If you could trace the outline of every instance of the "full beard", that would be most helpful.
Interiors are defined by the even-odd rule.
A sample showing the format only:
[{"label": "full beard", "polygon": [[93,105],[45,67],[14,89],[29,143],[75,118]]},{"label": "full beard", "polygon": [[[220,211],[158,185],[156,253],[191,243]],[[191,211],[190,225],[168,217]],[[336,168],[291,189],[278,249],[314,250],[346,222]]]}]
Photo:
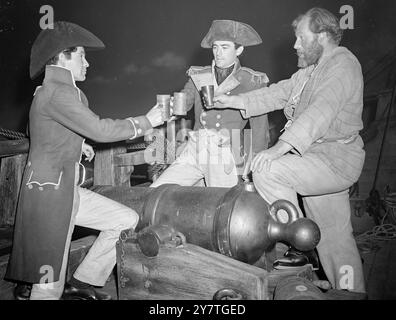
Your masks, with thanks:
[{"label": "full beard", "polygon": [[317,63],[322,56],[324,51],[323,46],[320,45],[317,39],[316,39],[311,42],[313,43],[306,47],[302,53],[298,55],[298,67],[301,68],[305,68]]}]

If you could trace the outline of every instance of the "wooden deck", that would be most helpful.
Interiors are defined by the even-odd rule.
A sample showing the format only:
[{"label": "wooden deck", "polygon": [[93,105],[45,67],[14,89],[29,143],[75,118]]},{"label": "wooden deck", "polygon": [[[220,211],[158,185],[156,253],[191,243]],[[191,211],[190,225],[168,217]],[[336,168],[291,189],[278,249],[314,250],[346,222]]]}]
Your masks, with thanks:
[{"label": "wooden deck", "polygon": [[396,241],[388,241],[381,244],[377,250],[367,253],[362,253],[362,257],[364,261],[364,269],[367,289],[369,300],[396,300]]}]

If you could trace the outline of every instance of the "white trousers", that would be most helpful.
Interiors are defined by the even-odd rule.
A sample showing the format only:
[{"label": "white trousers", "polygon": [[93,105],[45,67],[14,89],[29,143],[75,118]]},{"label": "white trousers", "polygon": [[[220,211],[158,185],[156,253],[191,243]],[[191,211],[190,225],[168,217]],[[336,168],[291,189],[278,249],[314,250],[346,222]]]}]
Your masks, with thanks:
[{"label": "white trousers", "polygon": [[94,286],[104,286],[114,267],[116,262],[116,250],[115,245],[120,236],[121,231],[131,228],[135,228],[138,222],[139,216],[134,210],[108,198],[83,188],[77,187],[75,193],[74,210],[75,214],[72,218],[64,252],[63,261],[59,281],[53,283],[43,284],[33,284],[30,300],[56,300],[60,298],[63,292],[67,268],[70,245],[72,233],[75,225],[95,229],[101,231],[85,258],[74,273],[74,277],[83,282],[88,283]]},{"label": "white trousers", "polygon": [[279,199],[284,199],[293,203],[303,216],[298,203],[297,193],[302,195],[306,216],[317,223],[321,232],[321,240],[317,247],[320,260],[326,275],[333,288],[340,289],[346,289],[357,292],[365,292],[365,287],[362,263],[352,231],[351,218],[351,213],[348,190],[352,182],[338,176],[325,164],[314,155],[308,154],[302,157],[295,155],[288,154],[272,162],[270,172],[263,171],[253,175],[253,180],[258,192],[267,202],[272,203]]},{"label": "white trousers", "polygon": [[222,137],[217,133],[206,130],[200,130],[192,133],[184,149],[170,167],[164,171],[161,175],[150,187],[157,187],[164,184],[178,184],[182,186],[203,186],[202,182],[204,179],[206,187],[219,187],[230,188],[234,186],[238,183],[238,175],[233,154],[230,145],[222,145],[221,142]]}]

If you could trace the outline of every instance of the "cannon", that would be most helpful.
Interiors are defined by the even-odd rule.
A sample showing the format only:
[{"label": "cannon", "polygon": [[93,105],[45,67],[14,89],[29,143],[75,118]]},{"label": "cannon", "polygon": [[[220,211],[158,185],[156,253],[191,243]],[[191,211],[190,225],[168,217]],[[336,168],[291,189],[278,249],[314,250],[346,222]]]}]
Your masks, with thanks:
[{"label": "cannon", "polygon": [[[260,264],[268,252],[272,251],[277,241],[287,242],[302,251],[314,249],[320,240],[320,232],[318,226],[311,220],[298,218],[297,210],[290,202],[282,200],[269,204],[260,197],[251,183],[245,183],[231,189],[219,188],[185,187],[177,185],[164,185],[157,188],[116,186],[94,186],[92,190],[132,208],[139,214],[140,218],[136,230],[126,230],[122,232],[117,247],[117,259],[118,293],[119,299],[159,299],[163,300],[176,299],[196,299],[200,300],[217,299],[233,299],[266,300],[271,298],[279,280],[289,276],[296,276],[312,280],[312,269],[308,266],[293,270],[272,271],[268,263]],[[278,222],[278,215],[282,212],[286,212],[289,218],[287,222]]]},{"label": "cannon", "polygon": [[[271,250],[278,241],[286,242],[301,251],[309,251],[314,249],[320,240],[320,232],[318,226],[311,220],[304,218],[298,219],[298,213],[293,204],[285,200],[280,200],[270,205],[260,197],[251,183],[245,183],[231,189],[221,188],[185,187],[177,185],[164,185],[157,188],[119,187],[96,186],[93,190],[99,193],[135,209],[140,216],[140,221],[136,229],[138,233],[138,241],[142,251],[148,256],[153,256],[157,253],[160,244],[181,233],[185,238],[187,242],[252,265],[267,251]],[[277,220],[278,212],[286,212],[289,218],[285,224]]]}]

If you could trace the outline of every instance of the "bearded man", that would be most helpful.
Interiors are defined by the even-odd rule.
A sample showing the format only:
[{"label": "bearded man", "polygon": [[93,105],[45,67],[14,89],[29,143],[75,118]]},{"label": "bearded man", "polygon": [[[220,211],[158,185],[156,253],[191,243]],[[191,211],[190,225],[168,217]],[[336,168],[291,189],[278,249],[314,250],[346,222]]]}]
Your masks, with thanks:
[{"label": "bearded man", "polygon": [[[306,216],[318,224],[322,233],[321,241],[317,247],[321,263],[328,279],[334,288],[364,293],[365,289],[361,260],[352,232],[348,189],[359,179],[365,158],[364,145],[359,133],[363,126],[362,118],[363,100],[363,79],[361,66],[357,58],[347,49],[339,46],[343,33],[339,25],[339,20],[330,12],[321,8],[313,8],[293,22],[296,38],[294,47],[297,51],[299,71],[290,78],[270,86],[235,96],[220,96],[215,98],[217,108],[238,108],[246,117],[260,115],[276,110],[283,109],[288,120],[283,133],[273,147],[258,154],[252,162],[253,179],[257,190],[264,199],[270,203],[282,198],[291,201],[303,215],[298,203],[297,193],[302,196]],[[275,267],[280,268],[302,263],[307,259],[305,255],[290,249],[283,258],[275,262]]]}]

